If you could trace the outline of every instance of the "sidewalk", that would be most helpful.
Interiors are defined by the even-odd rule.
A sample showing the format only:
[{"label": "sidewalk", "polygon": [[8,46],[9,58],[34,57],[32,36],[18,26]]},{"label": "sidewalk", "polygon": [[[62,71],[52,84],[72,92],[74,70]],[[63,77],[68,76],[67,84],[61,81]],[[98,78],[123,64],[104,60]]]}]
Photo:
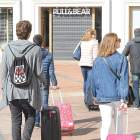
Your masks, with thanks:
[{"label": "sidewalk", "polygon": [[[84,104],[83,87],[83,80],[80,68],[77,63],[69,62],[62,62],[56,61],[55,64],[55,72],[57,76],[58,84],[59,87],[61,87],[62,94],[64,103],[70,103],[72,107],[72,112],[75,126],[73,136],[67,135],[69,136],[62,136],[62,140],[100,140],[100,133],[101,121],[100,112],[98,111],[93,111],[89,112],[85,106]],[[11,123],[10,112],[9,107],[8,107],[1,111],[0,112],[0,140],[4,140],[2,137],[1,139],[1,135],[7,140],[12,140],[11,133]],[[140,110],[135,110],[132,108],[130,108],[129,123],[129,134],[131,134],[135,135],[136,139],[140,140]],[[41,140],[40,131],[40,129],[34,129],[31,140]],[[55,93],[54,91],[55,102],[60,102],[60,98],[57,90]],[[114,133],[114,125],[112,122],[111,133]],[[49,99],[49,104],[51,105],[52,104],[51,93]],[[126,127],[126,113],[124,116],[124,120],[125,120],[124,124]],[[23,117],[23,122],[22,129],[23,131],[24,121],[24,115]],[[0,99],[1,97],[1,90],[0,92]],[[125,132],[125,126],[124,128],[124,134]],[[1,69],[1,65],[0,63],[0,67]]]}]

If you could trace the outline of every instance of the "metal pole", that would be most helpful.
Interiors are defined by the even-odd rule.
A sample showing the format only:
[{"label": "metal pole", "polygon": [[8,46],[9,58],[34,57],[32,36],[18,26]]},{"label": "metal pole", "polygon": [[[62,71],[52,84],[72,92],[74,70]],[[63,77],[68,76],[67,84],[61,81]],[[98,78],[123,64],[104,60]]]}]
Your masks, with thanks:
[{"label": "metal pole", "polygon": [[116,121],[116,132],[115,132],[117,135],[118,131],[118,121],[119,109],[117,107],[117,114],[116,118],[117,116]]},{"label": "metal pole", "polygon": [[8,8],[7,9],[7,43],[9,43],[9,19]]},{"label": "metal pole", "polygon": [[95,8],[96,7],[92,8],[92,29],[95,29]]},{"label": "metal pole", "polygon": [[126,134],[128,134],[128,130],[129,120],[129,109],[127,109],[127,123],[126,130]]},{"label": "metal pole", "polygon": [[52,8],[49,8],[49,52],[52,53]]}]

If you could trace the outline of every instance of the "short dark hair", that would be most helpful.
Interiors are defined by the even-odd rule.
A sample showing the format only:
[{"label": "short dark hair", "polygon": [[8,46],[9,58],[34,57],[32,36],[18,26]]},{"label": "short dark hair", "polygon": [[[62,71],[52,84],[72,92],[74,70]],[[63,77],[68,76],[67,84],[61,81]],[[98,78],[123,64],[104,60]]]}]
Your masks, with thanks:
[{"label": "short dark hair", "polygon": [[18,38],[19,39],[24,40],[22,39],[27,39],[28,36],[31,32],[32,28],[32,24],[27,20],[22,20],[24,21],[19,21],[16,25],[16,34]]},{"label": "short dark hair", "polygon": [[140,36],[140,28],[136,28],[134,31],[134,33],[135,37]]},{"label": "short dark hair", "polygon": [[41,47],[42,41],[43,43],[43,38],[40,34],[36,34],[33,38],[33,42],[39,46]]}]

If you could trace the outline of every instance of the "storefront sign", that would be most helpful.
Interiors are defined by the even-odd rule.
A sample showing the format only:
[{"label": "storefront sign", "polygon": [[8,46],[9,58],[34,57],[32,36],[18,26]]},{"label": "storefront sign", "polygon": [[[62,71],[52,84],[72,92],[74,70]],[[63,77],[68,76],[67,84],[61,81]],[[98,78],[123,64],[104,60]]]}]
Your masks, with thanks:
[{"label": "storefront sign", "polygon": [[54,8],[53,11],[53,15],[90,15],[90,9],[88,8]]}]

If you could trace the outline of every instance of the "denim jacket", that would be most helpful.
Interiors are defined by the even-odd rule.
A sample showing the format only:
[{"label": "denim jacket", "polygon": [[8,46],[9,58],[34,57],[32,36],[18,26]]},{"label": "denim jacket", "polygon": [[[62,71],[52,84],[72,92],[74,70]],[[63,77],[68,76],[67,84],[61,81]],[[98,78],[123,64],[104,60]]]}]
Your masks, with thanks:
[{"label": "denim jacket", "polygon": [[113,70],[120,78],[120,80],[113,74],[104,61],[102,57],[96,57],[96,58],[93,64],[92,70],[91,89],[92,95],[94,100],[98,102],[107,102],[120,101],[125,103],[126,102],[127,104],[128,99],[129,85],[129,81],[128,62],[126,58],[126,57],[116,51],[114,54],[108,57],[104,57],[110,66]]}]

